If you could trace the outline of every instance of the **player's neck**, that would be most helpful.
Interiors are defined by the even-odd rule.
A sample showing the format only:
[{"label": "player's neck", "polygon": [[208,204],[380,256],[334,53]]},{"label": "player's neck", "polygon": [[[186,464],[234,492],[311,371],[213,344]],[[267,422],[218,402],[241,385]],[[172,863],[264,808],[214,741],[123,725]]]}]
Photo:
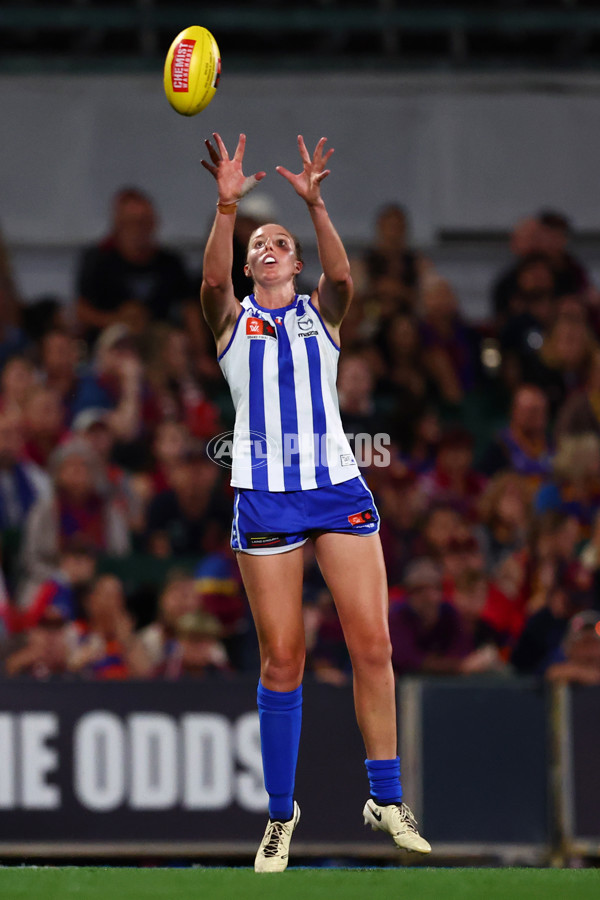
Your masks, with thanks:
[{"label": "player's neck", "polygon": [[293,284],[288,283],[284,285],[254,285],[254,297],[257,304],[262,307],[268,309],[276,309],[284,307],[288,305],[294,301],[295,293],[295,288]]}]

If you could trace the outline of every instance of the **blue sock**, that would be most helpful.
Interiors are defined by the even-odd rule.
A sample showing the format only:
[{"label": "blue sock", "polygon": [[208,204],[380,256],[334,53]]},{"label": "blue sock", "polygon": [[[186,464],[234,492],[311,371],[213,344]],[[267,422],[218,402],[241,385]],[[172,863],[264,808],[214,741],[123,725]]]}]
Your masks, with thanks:
[{"label": "blue sock", "polygon": [[278,692],[265,688],[259,680],[257,696],[259,714],[262,758],[265,786],[269,796],[269,815],[271,820],[290,820],[293,814],[293,798],[302,716],[302,685],[290,692]]},{"label": "blue sock", "polygon": [[400,803],[402,799],[402,790],[400,778],[400,758],[396,758],[387,760],[365,760],[370,786],[370,795],[379,803],[384,804]]}]

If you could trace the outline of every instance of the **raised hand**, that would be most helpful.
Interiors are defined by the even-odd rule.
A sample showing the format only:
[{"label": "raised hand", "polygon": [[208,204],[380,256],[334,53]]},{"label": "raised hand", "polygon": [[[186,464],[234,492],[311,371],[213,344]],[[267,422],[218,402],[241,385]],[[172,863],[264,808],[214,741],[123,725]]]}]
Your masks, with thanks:
[{"label": "raised hand", "polygon": [[324,148],[327,138],[323,137],[318,141],[312,159],[308,152],[302,135],[298,135],[298,145],[303,165],[303,171],[296,174],[281,166],[276,167],[276,171],[289,181],[299,196],[309,205],[316,205],[321,199],[320,184],[330,174],[330,170],[325,167],[335,149],[331,148],[324,152]]},{"label": "raised hand", "polygon": [[230,159],[228,152],[222,139],[218,133],[213,133],[215,147],[208,139],[205,142],[211,161],[201,160],[202,166],[208,170],[217,181],[220,203],[225,204],[236,203],[265,177],[266,172],[258,172],[251,176],[244,176],[242,165],[246,141],[246,135],[241,133],[234,156]]}]

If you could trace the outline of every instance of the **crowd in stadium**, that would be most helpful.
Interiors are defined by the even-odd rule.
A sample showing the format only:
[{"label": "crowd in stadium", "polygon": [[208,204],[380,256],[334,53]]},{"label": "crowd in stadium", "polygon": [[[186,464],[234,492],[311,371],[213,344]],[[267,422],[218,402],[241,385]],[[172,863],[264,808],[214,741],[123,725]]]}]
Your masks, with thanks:
[{"label": "crowd in stadium", "polygon": [[[515,225],[510,243],[513,262],[491,282],[480,321],[466,320],[452,285],[411,245],[404,210],[392,204],[379,212],[370,245],[351,259],[356,296],[343,326],[338,385],[342,420],[378,505],[390,593],[390,620],[394,667],[398,674],[534,676],[592,684],[600,682],[600,296],[584,263],[572,253],[570,223],[558,210],[540,210]],[[93,679],[219,677],[258,670],[256,640],[229,538],[233,494],[228,471],[207,456],[207,442],[232,428],[232,407],[199,306],[199,273],[190,271],[182,255],[161,245],[153,201],[134,187],[116,193],[107,237],[83,252],[73,277],[76,302],[67,305],[50,297],[21,302],[5,251],[0,258],[0,513],[2,572],[0,588],[0,670],[4,675]],[[305,548],[305,618],[310,676],[335,684],[348,683],[351,667],[334,607],[308,543]],[[250,292],[242,271],[246,241],[259,219],[241,213],[236,222],[235,285],[238,298]]]}]

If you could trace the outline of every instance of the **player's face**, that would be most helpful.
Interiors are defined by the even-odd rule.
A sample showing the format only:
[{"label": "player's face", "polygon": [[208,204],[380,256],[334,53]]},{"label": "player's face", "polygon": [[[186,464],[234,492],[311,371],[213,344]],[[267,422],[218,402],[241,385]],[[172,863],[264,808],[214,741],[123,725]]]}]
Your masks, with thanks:
[{"label": "player's face", "polygon": [[297,257],[294,239],[288,231],[276,224],[267,224],[254,231],[249,241],[245,271],[247,276],[252,278],[257,283],[269,283],[290,280],[301,271],[302,263]]}]

